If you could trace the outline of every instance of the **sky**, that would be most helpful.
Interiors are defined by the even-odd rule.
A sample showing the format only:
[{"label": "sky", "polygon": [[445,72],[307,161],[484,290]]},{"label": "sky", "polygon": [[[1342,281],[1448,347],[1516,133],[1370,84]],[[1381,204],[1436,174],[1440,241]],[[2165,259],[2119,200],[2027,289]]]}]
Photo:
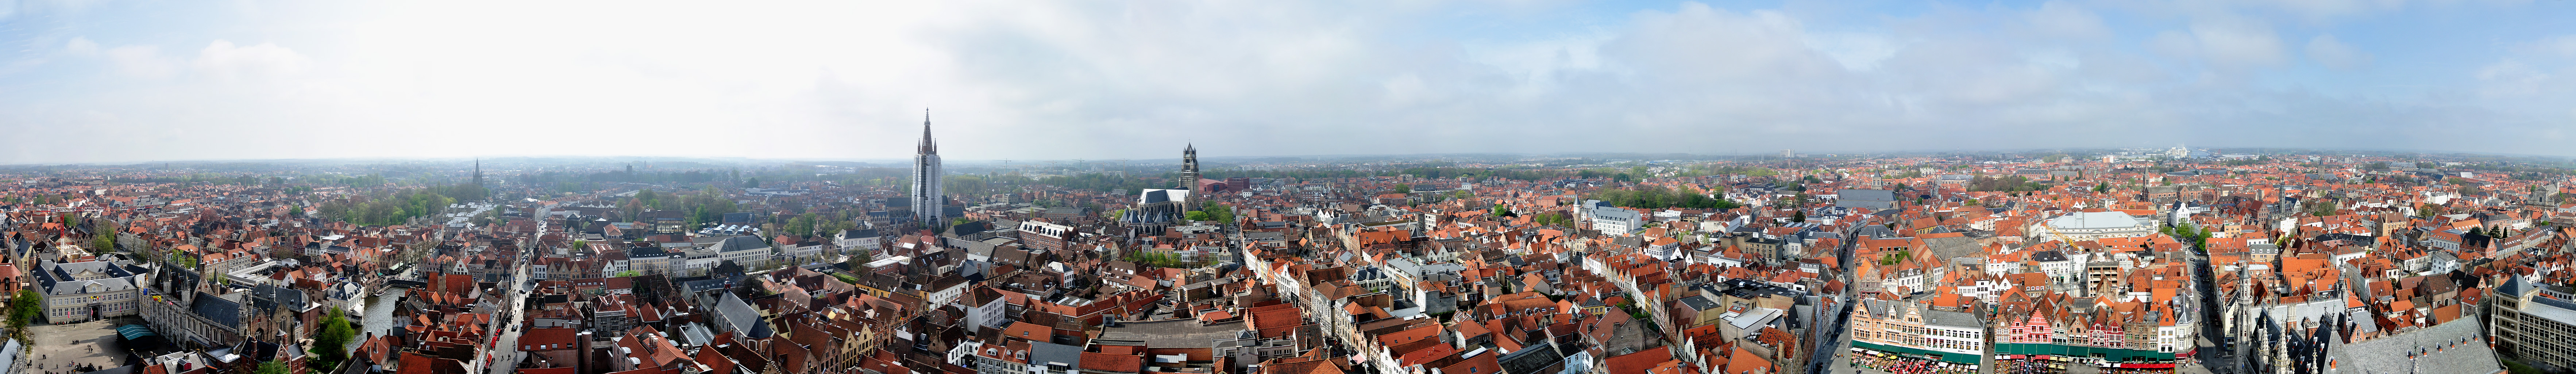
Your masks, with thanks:
[{"label": "sky", "polygon": [[2116,147],[2307,147],[2576,155],[2568,137],[2576,122],[2576,8],[2571,0],[2171,0],[2002,2],[1900,1],[1036,1],[480,2],[0,0],[0,135],[0,164],[257,159],[578,155],[857,159],[908,158],[925,114],[934,122],[944,157],[954,160],[1166,159],[1191,142],[1207,156],[1461,153],[1663,152],[1737,154]]}]

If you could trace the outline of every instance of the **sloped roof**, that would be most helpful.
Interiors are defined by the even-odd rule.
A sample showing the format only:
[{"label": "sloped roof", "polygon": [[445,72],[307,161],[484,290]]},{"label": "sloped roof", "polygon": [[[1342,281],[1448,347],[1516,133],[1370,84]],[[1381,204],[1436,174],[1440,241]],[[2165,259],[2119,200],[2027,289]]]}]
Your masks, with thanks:
[{"label": "sloped roof", "polygon": [[222,296],[217,296],[200,292],[192,299],[190,309],[196,314],[223,326],[230,327],[241,327],[241,303],[237,300],[242,294],[238,293]]},{"label": "sloped roof", "polygon": [[[2491,374],[2503,371],[2493,350],[2485,345],[2479,336],[2480,326],[2476,316],[2463,316],[2457,320],[2413,331],[2357,343],[2346,344],[2327,350],[2336,361],[2327,373],[2353,373],[2398,371],[2427,374]],[[2341,340],[2329,340],[2330,345]]]},{"label": "sloped roof", "polygon": [[[721,320],[720,324],[730,331],[741,332],[748,336],[753,335],[756,330],[760,330],[762,314],[732,292],[725,292],[715,307],[715,313]],[[758,339],[764,336],[751,336]]]},{"label": "sloped roof", "polygon": [[765,250],[770,247],[757,236],[744,235],[725,238],[714,248],[719,252],[735,252],[751,250]]}]

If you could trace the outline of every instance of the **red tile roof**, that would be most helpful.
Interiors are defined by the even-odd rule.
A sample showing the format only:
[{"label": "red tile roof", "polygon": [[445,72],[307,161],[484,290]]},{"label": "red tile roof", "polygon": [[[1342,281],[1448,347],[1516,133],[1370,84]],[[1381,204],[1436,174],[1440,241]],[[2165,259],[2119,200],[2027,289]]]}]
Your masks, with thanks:
[{"label": "red tile roof", "polygon": [[1604,360],[1604,366],[1607,374],[1643,374],[1649,369],[1672,360],[1672,355],[1669,349],[1658,347],[1618,356],[1611,357]]},{"label": "red tile roof", "polygon": [[576,348],[577,329],[571,328],[528,328],[519,341],[519,351],[538,351]]},{"label": "red tile roof", "polygon": [[1122,355],[1094,352],[1082,352],[1080,359],[1080,368],[1086,371],[1096,371],[1122,373],[1136,373],[1141,372],[1143,365],[1142,355]]}]

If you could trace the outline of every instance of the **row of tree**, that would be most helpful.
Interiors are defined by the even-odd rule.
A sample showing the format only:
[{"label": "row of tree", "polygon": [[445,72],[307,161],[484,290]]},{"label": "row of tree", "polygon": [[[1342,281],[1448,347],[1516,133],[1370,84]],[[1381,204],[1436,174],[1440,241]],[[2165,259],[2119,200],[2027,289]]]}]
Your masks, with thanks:
[{"label": "row of tree", "polygon": [[1678,208],[1691,209],[1732,209],[1738,207],[1738,203],[1714,197],[1707,193],[1695,188],[1685,187],[1679,189],[1657,186],[1626,189],[1602,189],[1587,197],[1588,199],[1605,201],[1615,206],[1651,209]]},{"label": "row of tree", "polygon": [[397,191],[384,192],[368,195],[326,200],[314,210],[324,218],[364,225],[390,225],[401,224],[409,219],[443,212],[448,205],[463,201],[479,201],[486,192],[482,186],[470,184],[449,184]]},{"label": "row of tree", "polygon": [[702,224],[721,221],[724,214],[738,211],[739,207],[735,200],[724,195],[712,186],[708,186],[694,193],[685,195],[671,195],[650,189],[641,190],[620,204],[621,220],[640,220],[646,210],[660,211],[673,210],[684,212],[685,221],[691,229]]}]

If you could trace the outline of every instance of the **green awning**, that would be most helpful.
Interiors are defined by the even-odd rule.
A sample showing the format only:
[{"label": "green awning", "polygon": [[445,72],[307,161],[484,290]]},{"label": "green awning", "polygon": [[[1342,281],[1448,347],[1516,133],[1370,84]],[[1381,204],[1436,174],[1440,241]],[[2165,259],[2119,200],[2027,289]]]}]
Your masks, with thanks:
[{"label": "green awning", "polygon": [[146,325],[126,325],[116,328],[121,336],[127,340],[133,340],[148,336],[153,336],[157,335]]},{"label": "green awning", "polygon": [[2101,357],[2112,362],[2137,362],[2141,361],[2158,362],[2174,361],[2178,355],[2174,353],[2159,352],[2148,350],[2120,349],[2054,344],[2032,343],[1995,343],[1994,355],[2040,355],[2086,357]]},{"label": "green awning", "polygon": [[1937,351],[1915,348],[1870,343],[1855,340],[1851,342],[1855,347],[1892,353],[1926,359],[1931,359],[1958,364],[1977,365],[1981,364],[1981,355]]}]

